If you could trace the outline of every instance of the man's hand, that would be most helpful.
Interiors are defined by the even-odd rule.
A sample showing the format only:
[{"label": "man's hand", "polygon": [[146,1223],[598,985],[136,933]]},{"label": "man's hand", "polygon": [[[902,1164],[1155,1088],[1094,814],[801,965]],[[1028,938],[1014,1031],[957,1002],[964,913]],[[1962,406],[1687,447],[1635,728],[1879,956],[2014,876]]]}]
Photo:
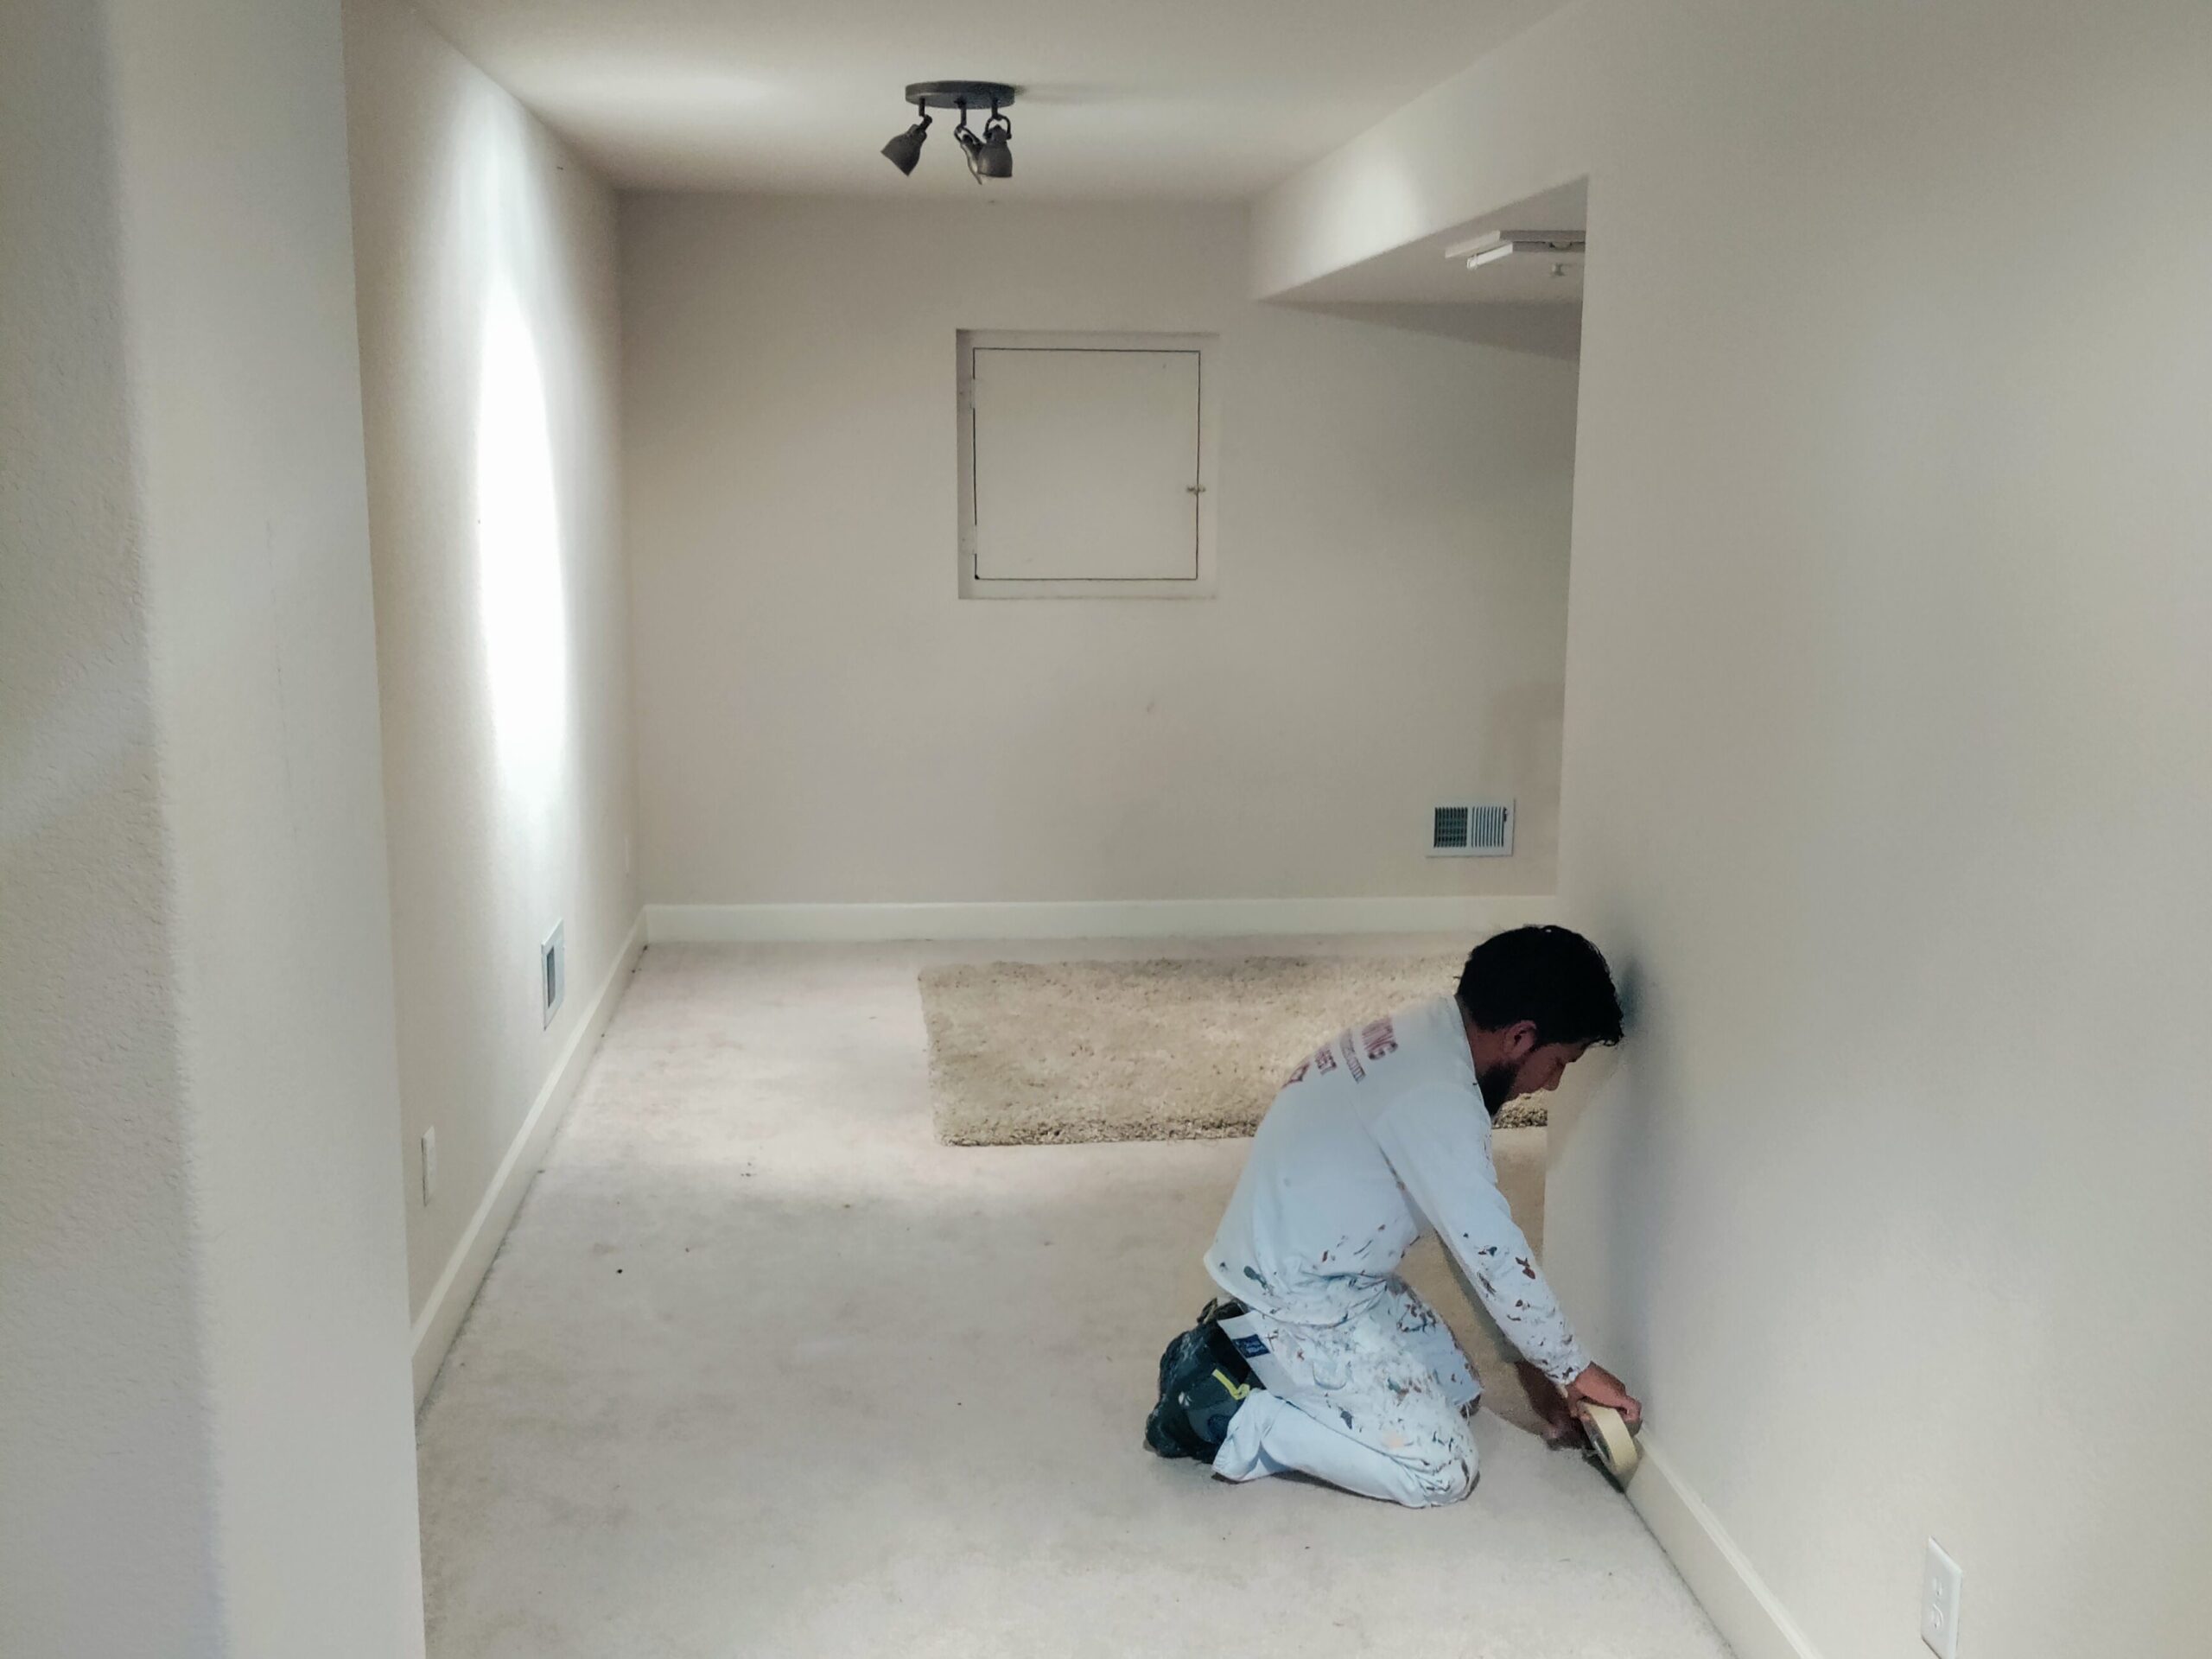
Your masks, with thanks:
[{"label": "man's hand", "polygon": [[1594,1363],[1587,1366],[1566,1385],[1565,1392],[1570,1402],[1586,1402],[1609,1407],[1620,1412],[1627,1425],[1632,1429],[1641,1425],[1641,1403],[1627,1391],[1618,1377]]}]

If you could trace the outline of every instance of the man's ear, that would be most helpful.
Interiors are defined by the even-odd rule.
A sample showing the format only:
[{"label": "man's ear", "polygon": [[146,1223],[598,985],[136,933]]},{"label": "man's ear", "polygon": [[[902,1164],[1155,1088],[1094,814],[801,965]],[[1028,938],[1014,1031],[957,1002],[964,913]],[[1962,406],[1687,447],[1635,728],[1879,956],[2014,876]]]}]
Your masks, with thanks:
[{"label": "man's ear", "polygon": [[1517,1065],[1527,1058],[1539,1044],[1539,1029],[1533,1020],[1522,1020],[1507,1027],[1502,1034],[1503,1058],[1509,1063]]}]

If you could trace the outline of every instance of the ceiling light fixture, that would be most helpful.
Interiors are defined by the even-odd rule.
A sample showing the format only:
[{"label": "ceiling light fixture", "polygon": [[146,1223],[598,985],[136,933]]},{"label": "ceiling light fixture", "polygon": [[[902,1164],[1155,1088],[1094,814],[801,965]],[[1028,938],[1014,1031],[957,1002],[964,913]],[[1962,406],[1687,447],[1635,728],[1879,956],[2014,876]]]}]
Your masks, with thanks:
[{"label": "ceiling light fixture", "polygon": [[1013,160],[1010,150],[1011,123],[995,103],[984,130],[982,143],[975,158],[978,177],[1003,178],[1013,176]]},{"label": "ceiling light fixture", "polygon": [[885,144],[881,153],[904,175],[911,175],[918,162],[931,123],[927,108],[918,104],[919,120],[903,132],[894,137]]},{"label": "ceiling light fixture", "polygon": [[977,160],[982,142],[968,124],[967,109],[964,104],[960,106],[960,113],[954,137],[961,149],[972,178],[980,185],[982,175]]},{"label": "ceiling light fixture", "polygon": [[1447,246],[1444,256],[1450,260],[1465,260],[1467,270],[1478,269],[1519,253],[1541,253],[1555,262],[1580,259],[1586,250],[1585,233],[1580,231],[1501,231]]},{"label": "ceiling light fixture", "polygon": [[[1000,179],[1012,177],[1011,123],[1002,111],[1014,102],[1018,88],[1003,83],[953,80],[913,83],[906,88],[906,99],[919,111],[920,120],[885,145],[882,153],[903,174],[911,175],[918,162],[930,121],[930,109],[954,109],[960,113],[954,136],[971,174],[980,184],[985,178]],[[968,124],[969,111],[988,109],[991,114],[980,137]]]}]

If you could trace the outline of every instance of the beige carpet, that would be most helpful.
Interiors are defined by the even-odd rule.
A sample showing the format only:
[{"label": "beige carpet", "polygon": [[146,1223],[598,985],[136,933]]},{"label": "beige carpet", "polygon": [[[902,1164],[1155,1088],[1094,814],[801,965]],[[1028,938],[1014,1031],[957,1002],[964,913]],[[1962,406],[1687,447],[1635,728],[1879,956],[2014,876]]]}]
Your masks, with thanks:
[{"label": "beige carpet", "polygon": [[[1461,957],[1257,957],[1138,962],[1000,963],[928,968],[919,974],[938,1137],[955,1145],[982,1145],[1217,1138],[1249,1134],[1297,1062],[1338,1032],[1426,996],[1447,994],[1456,982]],[[1541,1103],[1509,1107],[1502,1125],[1541,1125],[1547,1120]]]}]

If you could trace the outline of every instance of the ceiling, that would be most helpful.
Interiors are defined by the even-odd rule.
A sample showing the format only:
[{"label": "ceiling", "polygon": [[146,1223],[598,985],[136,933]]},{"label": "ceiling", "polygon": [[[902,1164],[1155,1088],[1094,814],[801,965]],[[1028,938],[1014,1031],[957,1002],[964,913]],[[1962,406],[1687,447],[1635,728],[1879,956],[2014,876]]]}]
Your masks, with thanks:
[{"label": "ceiling", "polygon": [[912,118],[899,100],[908,81],[956,78],[1003,80],[1024,89],[1013,111],[1016,177],[988,186],[994,197],[1242,200],[1275,183],[1555,10],[1563,0],[830,0],[767,7],[733,0],[419,0],[454,42],[621,186],[788,193],[944,194],[975,191],[941,118],[912,178],[902,179],[878,152]]}]

